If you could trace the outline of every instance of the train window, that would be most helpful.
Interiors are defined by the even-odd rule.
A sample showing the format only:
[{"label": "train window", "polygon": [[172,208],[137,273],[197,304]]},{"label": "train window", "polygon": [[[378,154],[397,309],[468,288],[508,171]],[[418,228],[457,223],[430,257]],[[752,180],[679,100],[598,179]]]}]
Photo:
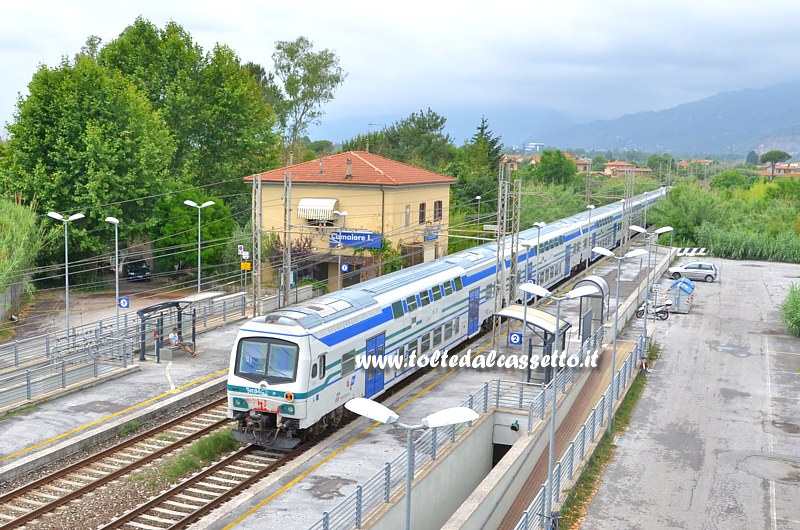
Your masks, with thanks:
[{"label": "train window", "polygon": [[441,344],[442,340],[442,327],[438,327],[434,329],[433,334],[433,342],[434,346],[437,346]]},{"label": "train window", "polygon": [[411,295],[413,296],[408,297],[406,301],[407,301],[408,311],[411,312],[416,310],[418,306],[417,304],[416,297],[416,296]]},{"label": "train window", "polygon": [[459,331],[459,317],[457,317],[453,319],[453,324],[454,332],[457,334]]},{"label": "train window", "polygon": [[430,350],[430,333],[427,333],[422,337],[421,342],[421,352],[419,352],[423,354],[426,353]]},{"label": "train window", "polygon": [[441,292],[440,287],[441,286],[437,285],[432,288],[432,290],[433,300],[436,301],[440,300],[442,296]]},{"label": "train window", "polygon": [[453,291],[451,282],[449,281],[448,281],[443,284],[444,292],[445,296],[452,294]]},{"label": "train window", "polygon": [[430,302],[430,296],[428,291],[427,290],[419,293],[420,301],[422,307],[427,306]]},{"label": "train window", "polygon": [[404,314],[402,302],[403,301],[397,301],[392,304],[392,308],[393,316],[395,319],[400,318],[405,315]]},{"label": "train window", "polygon": [[444,326],[444,340],[448,340],[452,337],[453,333],[453,323],[452,321],[448,321]]},{"label": "train window", "polygon": [[324,378],[324,377],[326,373],[326,354],[323,354],[318,357],[319,367],[319,375],[320,379]]},{"label": "train window", "polygon": [[404,359],[405,357],[405,350],[404,346],[400,346],[397,351],[396,355],[398,359]]},{"label": "train window", "polygon": [[249,337],[239,341],[236,354],[235,374],[246,379],[256,382],[264,380],[271,384],[295,381],[297,362],[299,355],[299,348],[296,344],[275,338],[255,337]]},{"label": "train window", "polygon": [[315,362],[312,366],[311,371],[311,377],[312,379],[317,377],[317,374],[318,368],[316,363]]},{"label": "train window", "polygon": [[418,341],[416,339],[410,342],[409,342],[407,346],[407,350],[409,354],[418,355],[419,353],[418,348],[418,344],[417,346]]},{"label": "train window", "polygon": [[351,351],[344,354],[343,353],[341,367],[343,377],[348,375],[355,371],[355,351]]},{"label": "train window", "polygon": [[462,279],[461,277],[456,277],[454,280],[455,291],[460,291],[463,287]]},{"label": "train window", "polygon": [[488,300],[494,297],[494,284],[491,284],[487,286],[486,291],[486,300]]}]

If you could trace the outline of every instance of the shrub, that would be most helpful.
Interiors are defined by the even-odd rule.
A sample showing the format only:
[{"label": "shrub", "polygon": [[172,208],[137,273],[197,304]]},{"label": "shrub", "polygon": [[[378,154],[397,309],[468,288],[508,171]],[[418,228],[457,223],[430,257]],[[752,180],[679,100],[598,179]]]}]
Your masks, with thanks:
[{"label": "shrub", "polygon": [[789,294],[783,302],[781,306],[781,317],[789,332],[800,337],[800,286],[791,283],[789,290]]}]

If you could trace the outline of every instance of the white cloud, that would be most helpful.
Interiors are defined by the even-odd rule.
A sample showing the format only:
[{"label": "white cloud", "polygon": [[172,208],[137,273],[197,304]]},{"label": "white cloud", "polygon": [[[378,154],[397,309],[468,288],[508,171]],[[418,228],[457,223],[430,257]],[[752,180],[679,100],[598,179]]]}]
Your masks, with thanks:
[{"label": "white cloud", "polygon": [[317,0],[302,2],[253,1],[227,2],[195,1],[122,3],[35,0],[9,3],[0,22],[0,55],[4,70],[0,83],[0,121],[11,121],[17,94],[24,90],[38,64],[55,65],[63,55],[71,57],[91,34],[110,41],[140,14],[160,27],[171,19],[182,25],[207,50],[219,41],[235,49],[243,60],[270,66],[274,42],[306,35],[319,48],[335,49],[349,77],[328,110],[332,116],[366,108],[384,114],[437,105],[480,109],[492,105],[532,105],[554,108],[576,119],[612,117],[625,113],[664,108],[726,90],[763,86],[795,78],[800,62],[797,52],[800,36],[787,21],[799,19],[800,4],[788,1],[713,0],[697,1],[626,0],[541,2],[489,2],[472,0],[456,3],[414,0],[399,4],[360,1],[334,3]]}]

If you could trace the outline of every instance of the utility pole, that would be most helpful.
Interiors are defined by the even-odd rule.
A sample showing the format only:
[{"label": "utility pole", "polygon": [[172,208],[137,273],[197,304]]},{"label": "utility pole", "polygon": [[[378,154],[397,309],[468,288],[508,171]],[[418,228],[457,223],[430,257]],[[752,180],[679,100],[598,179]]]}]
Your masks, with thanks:
[{"label": "utility pole", "polygon": [[262,184],[260,175],[256,175],[256,180],[254,180],[254,194],[256,218],[253,233],[254,268],[253,275],[253,317],[257,316],[258,312],[258,304],[261,298],[262,264],[262,256],[261,251],[263,218],[262,217]]},{"label": "utility pole", "polygon": [[[517,286],[522,282],[521,278],[525,276],[520,273],[519,262],[519,240],[521,200],[521,180],[517,179],[510,182],[510,186],[512,190],[510,199],[511,231],[511,258],[509,294],[509,301],[523,298],[518,292]],[[509,179],[511,175],[510,166],[506,165],[506,169]]]},{"label": "utility pole", "polygon": [[628,227],[630,225],[630,221],[629,217],[631,200],[634,195],[635,187],[635,172],[627,168],[625,169],[624,195],[623,214],[621,222],[621,228],[623,232],[622,237],[623,249],[628,250],[629,242],[630,239]]},{"label": "utility pole", "polygon": [[282,302],[281,307],[288,305],[290,300],[292,272],[291,267],[291,172],[284,172],[284,192],[283,196],[284,204],[284,241],[282,270],[283,274],[283,279],[281,289],[282,297]]},{"label": "utility pole", "polygon": [[507,212],[508,208],[509,186],[509,181],[505,173],[503,164],[500,164],[498,174],[498,190],[497,231],[496,274],[494,286],[494,314],[492,320],[493,350],[497,350],[499,346],[499,336],[501,319],[496,314],[502,309],[506,291],[505,243],[508,223]]}]

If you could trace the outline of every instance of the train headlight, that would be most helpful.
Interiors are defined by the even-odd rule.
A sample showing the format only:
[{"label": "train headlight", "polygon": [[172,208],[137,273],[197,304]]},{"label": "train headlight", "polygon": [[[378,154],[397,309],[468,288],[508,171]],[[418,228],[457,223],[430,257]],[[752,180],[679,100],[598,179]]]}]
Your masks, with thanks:
[{"label": "train headlight", "polygon": [[246,400],[242,398],[234,397],[233,400],[233,407],[235,408],[239,408],[248,409],[249,405]]},{"label": "train headlight", "polygon": [[282,404],[279,409],[281,414],[288,415],[293,415],[295,412],[295,406],[290,404]]}]

